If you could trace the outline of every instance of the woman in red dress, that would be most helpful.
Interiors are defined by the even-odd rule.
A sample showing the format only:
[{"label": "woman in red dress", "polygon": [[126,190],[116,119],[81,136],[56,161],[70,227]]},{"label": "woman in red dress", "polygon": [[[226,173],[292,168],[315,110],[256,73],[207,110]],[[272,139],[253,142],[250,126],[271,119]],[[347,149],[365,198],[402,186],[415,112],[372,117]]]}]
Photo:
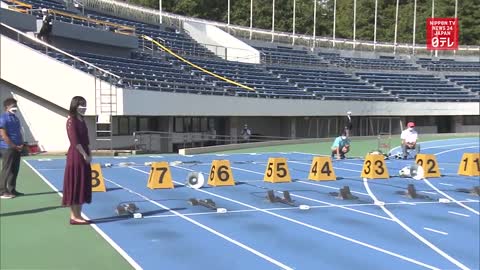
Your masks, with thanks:
[{"label": "woman in red dress", "polygon": [[83,117],[86,110],[86,101],[83,97],[75,96],[72,100],[70,105],[69,116],[67,122],[67,132],[70,144],[67,154],[64,178],[62,206],[70,206],[71,210],[70,219],[70,224],[77,225],[89,224],[91,222],[81,217],[82,204],[87,203],[91,203],[92,195],[91,184],[92,180],[90,163],[91,161],[91,154],[89,146],[88,130]]}]

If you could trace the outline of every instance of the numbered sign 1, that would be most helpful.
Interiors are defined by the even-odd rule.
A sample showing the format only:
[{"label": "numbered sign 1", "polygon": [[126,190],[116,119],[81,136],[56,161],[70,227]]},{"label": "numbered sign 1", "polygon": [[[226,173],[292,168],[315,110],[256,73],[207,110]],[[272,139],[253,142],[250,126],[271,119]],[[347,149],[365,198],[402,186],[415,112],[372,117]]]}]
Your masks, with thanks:
[{"label": "numbered sign 1", "polygon": [[208,181],[208,185],[213,186],[231,186],[235,185],[235,184],[232,172],[230,165],[230,162],[227,160],[213,160],[211,165],[209,177]]},{"label": "numbered sign 1", "polygon": [[364,164],[362,169],[361,176],[363,178],[375,179],[384,178],[389,178],[389,173],[387,167],[385,163],[384,156],[380,154],[368,154],[365,158]]},{"label": "numbered sign 1", "polygon": [[286,182],[291,182],[291,178],[289,172],[287,162],[285,158],[269,158],[264,176],[264,181],[267,182],[275,183]]},{"label": "numbered sign 1", "polygon": [[459,165],[458,172],[459,175],[472,176],[480,176],[480,153],[464,153],[462,157],[462,159]]},{"label": "numbered sign 1", "polygon": [[432,154],[417,154],[416,157],[416,163],[424,169],[424,177],[428,178],[429,177],[441,177],[441,176],[437,160],[436,161],[436,156]]},{"label": "numbered sign 1", "polygon": [[152,163],[148,180],[147,187],[151,189],[159,189],[174,188],[169,166],[167,162],[155,162],[153,163]]},{"label": "numbered sign 1", "polygon": [[101,165],[97,163],[93,164],[91,164],[92,185],[92,192],[106,192],[106,188],[104,179],[101,168]]},{"label": "numbered sign 1", "polygon": [[327,181],[336,180],[336,176],[333,167],[332,162],[330,157],[315,157],[312,161],[308,179],[316,181]]}]

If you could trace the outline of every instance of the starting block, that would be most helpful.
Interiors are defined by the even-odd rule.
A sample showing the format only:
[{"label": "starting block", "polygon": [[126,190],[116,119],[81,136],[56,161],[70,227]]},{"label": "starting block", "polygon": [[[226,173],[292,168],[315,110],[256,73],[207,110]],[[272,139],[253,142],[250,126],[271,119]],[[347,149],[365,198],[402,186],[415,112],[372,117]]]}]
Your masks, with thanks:
[{"label": "starting block", "polygon": [[122,203],[117,206],[115,211],[118,216],[131,215],[135,218],[141,218],[143,217],[142,214],[137,212],[139,209],[134,203]]},{"label": "starting block", "polygon": [[475,186],[470,189],[462,188],[456,189],[457,193],[458,192],[468,193],[472,195],[480,196],[480,186]]},{"label": "starting block", "polygon": [[429,199],[429,197],[425,195],[418,194],[414,185],[412,184],[408,184],[406,191],[402,191],[398,192],[400,194],[408,197],[411,199]]},{"label": "starting block", "polygon": [[308,210],[311,208],[307,205],[299,205],[297,206],[292,199],[290,195],[289,191],[283,191],[283,198],[276,196],[274,190],[270,190],[268,191],[267,192],[267,198],[270,203],[281,203],[289,205],[295,207],[299,207],[300,210]]},{"label": "starting block", "polygon": [[351,192],[349,186],[344,186],[344,187],[339,189],[339,192],[337,198],[344,200],[354,200],[359,198],[351,194]]},{"label": "starting block", "polygon": [[227,209],[223,208],[218,208],[213,200],[210,199],[198,200],[194,198],[192,198],[188,200],[191,205],[194,206],[202,206],[212,210],[214,210],[218,213],[226,213],[227,211]]}]

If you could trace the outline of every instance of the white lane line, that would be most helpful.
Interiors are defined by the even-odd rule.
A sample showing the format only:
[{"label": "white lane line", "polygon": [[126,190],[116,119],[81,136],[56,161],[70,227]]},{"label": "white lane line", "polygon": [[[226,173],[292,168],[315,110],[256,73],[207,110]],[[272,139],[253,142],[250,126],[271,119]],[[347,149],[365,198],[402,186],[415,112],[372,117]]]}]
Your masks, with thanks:
[{"label": "white lane line", "polygon": [[[424,227],[424,229],[429,231],[444,235],[448,235],[448,233],[441,231],[433,229],[426,227]],[[467,268],[462,268],[465,269],[469,269]]]},{"label": "white lane line", "polygon": [[472,208],[462,203],[450,196],[444,192],[440,190],[432,184],[427,179],[423,179],[423,181],[427,184],[433,189],[435,190],[442,195],[452,201],[464,208],[478,215],[480,215],[480,213]]},{"label": "white lane line", "polygon": [[436,153],[435,154],[436,156],[447,153],[459,150],[474,148],[478,148],[478,146],[469,146],[467,147],[463,147],[451,149]]},{"label": "white lane line", "polygon": [[[335,187],[322,184],[315,183],[299,180],[300,181],[295,181],[301,183],[316,186],[323,187],[331,189],[339,190],[339,187]],[[356,191],[352,191],[351,189],[351,193],[359,194],[367,196],[369,195],[366,193]]]},{"label": "white lane line", "polygon": [[[439,268],[430,265],[416,260],[382,248],[348,237],[316,226],[306,223],[269,211],[260,209],[260,208],[251,205],[211,192],[201,189],[197,189],[196,191],[200,192],[238,204],[279,218],[312,229],[347,241],[352,242],[365,247],[381,252],[406,261],[431,269],[439,270]],[[177,168],[189,171],[194,171],[190,169],[178,166],[172,166]],[[134,168],[130,168],[146,174],[150,173]],[[179,182],[174,181],[174,183],[184,186],[184,184]]]},{"label": "white lane line", "polygon": [[[408,226],[399,219],[382,204],[377,205],[389,216],[403,228],[423,243],[429,247],[440,255],[448,260],[460,268],[464,270],[470,270],[465,265],[453,258],[423,237]],[[379,201],[370,189],[367,178],[363,178],[363,181],[365,188],[374,202]]]},{"label": "white lane line", "polygon": [[[477,144],[476,142],[469,142],[467,143],[451,144],[447,145],[443,145],[427,147],[421,147],[423,148],[420,150],[433,149],[446,147],[453,146],[460,146],[464,145]],[[435,143],[442,142],[450,139],[444,139],[442,140],[436,140],[423,142],[419,143],[422,146],[425,144]],[[396,146],[390,150],[390,153],[396,151],[394,150],[400,149],[400,146]]]},{"label": "white lane line", "polygon": [[440,185],[449,186],[454,186],[454,185],[446,183],[439,183]]},{"label": "white lane line", "polygon": [[475,200],[470,198],[466,198],[466,201],[473,202],[479,202],[479,200]]},{"label": "white lane line", "polygon": [[[105,178],[105,180],[110,182],[115,185],[131,193],[136,195],[149,202],[163,209],[168,211],[177,216],[197,226],[210,232],[211,233],[216,235],[223,239],[244,249],[268,261],[273,264],[274,264],[283,269],[294,270],[290,267],[264,254],[242,243],[219,232],[210,227],[203,224],[172,209],[171,209],[164,205],[130,189],[119,184],[111,180]],[[130,168],[132,169],[146,173],[146,172],[134,168]]]},{"label": "white lane line", "polygon": [[460,216],[469,217],[471,216],[469,215],[460,213],[452,211],[448,211],[448,213]]},{"label": "white lane line", "polygon": [[419,192],[427,194],[436,195],[438,194],[435,192],[423,191],[419,191]]},{"label": "white lane line", "polygon": [[416,204],[411,202],[399,201],[400,203],[410,205],[416,205]]},{"label": "white lane line", "polygon": [[[127,262],[135,269],[142,269],[142,267],[132,258],[114,241],[103,231],[95,224],[89,224],[93,229],[107,241]],[[45,183],[61,197],[63,197],[63,193],[61,192],[52,184],[41,174],[27,161],[23,160],[25,164],[31,168]],[[89,220],[90,218],[84,214],[82,214],[83,217]]]},{"label": "white lane line", "polygon": [[[289,194],[293,197],[301,198],[307,200],[325,204],[329,205],[336,206],[343,209],[363,214],[379,218],[391,221],[389,218],[371,213],[351,208],[336,204],[333,204],[328,202],[322,201],[308,197],[307,197],[292,193]],[[233,167],[230,168],[256,174],[263,175],[263,173],[261,173],[254,171],[240,168],[231,166]],[[302,181],[296,181],[302,183],[304,182]]]}]

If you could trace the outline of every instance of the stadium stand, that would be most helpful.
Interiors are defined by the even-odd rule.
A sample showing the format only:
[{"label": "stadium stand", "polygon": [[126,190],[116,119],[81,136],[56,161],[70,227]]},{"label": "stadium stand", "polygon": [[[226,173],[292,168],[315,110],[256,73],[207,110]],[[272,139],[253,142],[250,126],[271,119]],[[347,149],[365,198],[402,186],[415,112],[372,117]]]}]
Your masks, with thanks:
[{"label": "stadium stand", "polygon": [[434,60],[427,58],[421,58],[416,61],[423,67],[429,70],[436,71],[442,71],[465,72],[478,72],[480,69],[480,62],[476,61],[477,62],[469,61],[458,61],[451,59],[444,59]]},{"label": "stadium stand", "polygon": [[477,75],[446,75],[445,77],[451,81],[468,89],[473,92],[475,92],[480,93],[480,77],[477,73]]}]

